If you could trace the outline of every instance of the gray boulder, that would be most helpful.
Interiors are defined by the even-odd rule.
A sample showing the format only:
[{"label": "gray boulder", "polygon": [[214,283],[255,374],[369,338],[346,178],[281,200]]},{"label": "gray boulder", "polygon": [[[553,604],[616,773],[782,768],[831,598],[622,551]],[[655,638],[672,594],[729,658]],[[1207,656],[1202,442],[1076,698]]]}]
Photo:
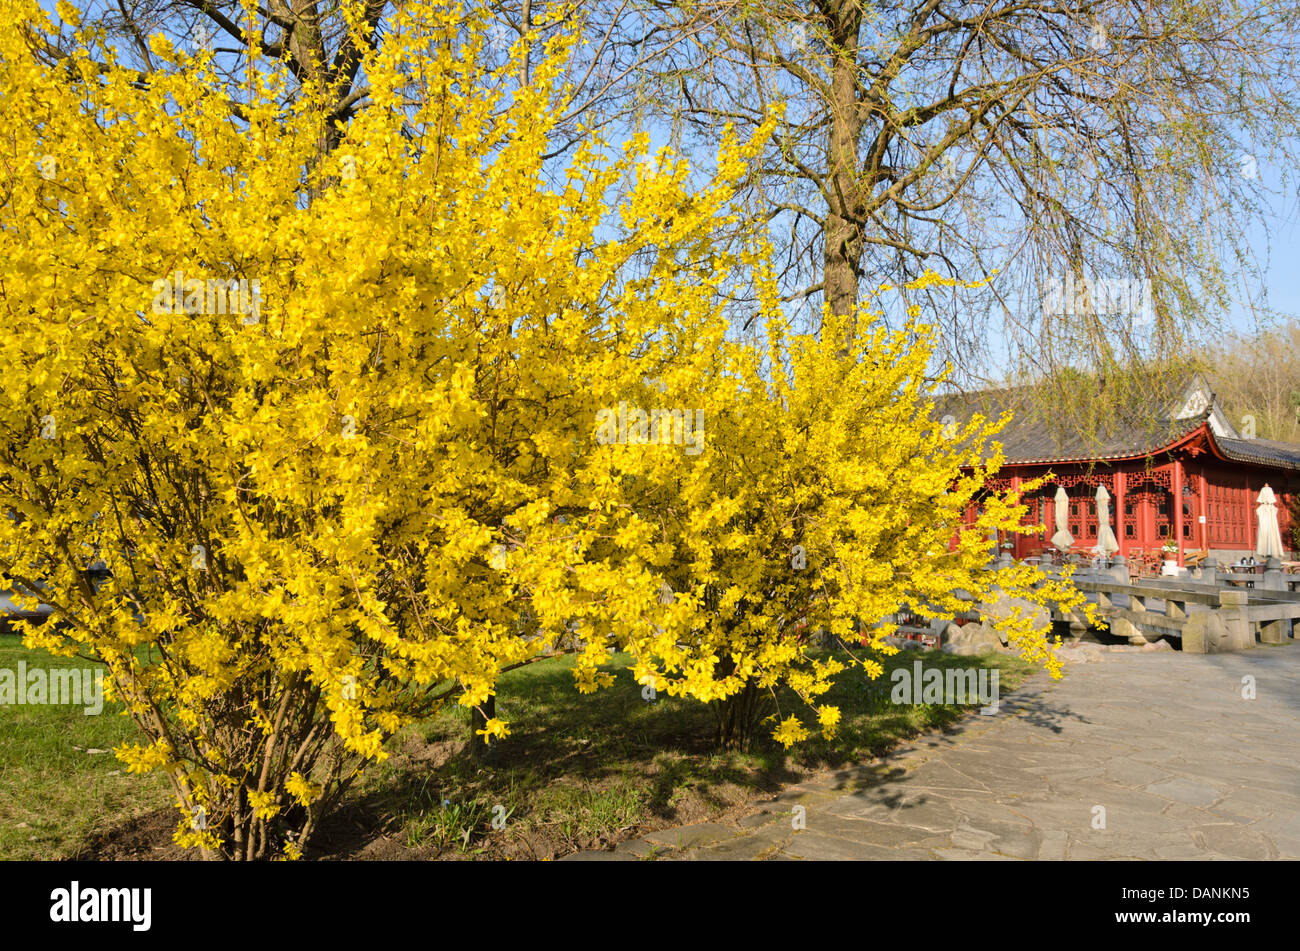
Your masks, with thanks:
[{"label": "gray boulder", "polygon": [[991,648],[974,644],[949,644],[943,646],[941,649],[943,653],[960,656],[975,656],[984,654],[989,652]]},{"label": "gray boulder", "polygon": [[921,650],[926,648],[918,641],[907,638],[890,635],[883,638],[883,642],[888,645],[903,650]]},{"label": "gray boulder", "polygon": [[[1050,628],[1052,621],[1050,611],[1042,605],[1038,605],[1024,599],[1002,594],[992,601],[979,603],[977,610],[986,630],[994,630],[995,622],[1007,619],[1019,610],[1021,614],[1030,618],[1033,629]],[[1000,643],[1005,645],[1007,640],[1004,634],[996,633]]]},{"label": "gray boulder", "polygon": [[940,632],[940,642],[942,646],[956,641],[961,642],[963,627],[953,622],[945,622],[944,626]]},{"label": "gray boulder", "polygon": [[984,623],[961,626],[952,624],[945,631],[945,642],[942,649],[946,653],[962,655],[972,655],[1000,649],[1003,644],[996,632],[989,630]]},{"label": "gray boulder", "polygon": [[1099,645],[1088,643],[1078,643],[1074,644],[1065,644],[1058,653],[1061,660],[1068,663],[1095,663],[1103,661],[1103,652]]}]

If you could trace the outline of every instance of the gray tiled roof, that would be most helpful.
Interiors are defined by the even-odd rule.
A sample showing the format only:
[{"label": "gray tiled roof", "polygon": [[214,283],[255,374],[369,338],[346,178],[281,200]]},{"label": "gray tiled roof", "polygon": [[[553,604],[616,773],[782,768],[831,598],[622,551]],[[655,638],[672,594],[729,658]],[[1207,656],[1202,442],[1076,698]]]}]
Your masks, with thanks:
[{"label": "gray tiled roof", "polygon": [[[1140,418],[1111,420],[1098,434],[1084,435],[1058,418],[1043,413],[1041,397],[1035,401],[1033,388],[1022,387],[937,397],[935,415],[941,419],[950,413],[960,427],[978,412],[994,421],[1005,412],[1012,412],[1012,419],[994,439],[1002,445],[1007,464],[1063,462],[1117,459],[1152,454],[1198,429],[1215,411],[1214,403],[1198,414],[1179,419],[1174,415],[1181,407],[1188,389],[1171,386],[1165,399],[1157,397],[1153,402],[1171,407],[1165,412]],[[1243,439],[1212,436],[1224,455],[1233,460],[1300,471],[1300,446],[1260,439]]]},{"label": "gray tiled roof", "polygon": [[1233,439],[1218,437],[1216,442],[1227,457],[1234,460],[1248,462],[1300,471],[1300,446],[1265,439]]},{"label": "gray tiled roof", "polygon": [[1014,393],[985,391],[980,393],[945,397],[939,402],[936,411],[940,418],[947,414],[954,416],[960,428],[977,412],[995,421],[1005,412],[1012,412],[1012,418],[994,439],[1002,445],[1007,464],[1022,463],[1097,460],[1130,457],[1154,451],[1193,431],[1204,422],[1207,414],[1181,420],[1165,417],[1138,423],[1114,422],[1103,431],[1092,435],[1086,435],[1043,418],[1042,412],[1024,404]]}]

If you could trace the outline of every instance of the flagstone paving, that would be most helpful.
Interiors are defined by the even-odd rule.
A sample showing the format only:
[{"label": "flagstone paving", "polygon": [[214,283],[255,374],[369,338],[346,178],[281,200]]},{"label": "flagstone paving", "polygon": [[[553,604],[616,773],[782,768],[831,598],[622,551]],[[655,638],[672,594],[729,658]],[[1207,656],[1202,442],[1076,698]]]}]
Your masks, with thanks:
[{"label": "flagstone paving", "polygon": [[[1062,682],[1038,675],[1003,700],[996,715],[968,717],[947,733],[929,734],[877,762],[819,777],[790,788],[736,823],[717,822],[664,830],[606,852],[571,855],[578,860],[635,860],[648,856],[700,860],[775,859],[858,860],[1300,859],[1300,645],[1288,644],[1219,655],[1186,655],[1178,652],[1093,654],[1094,663],[1069,663]],[[1244,697],[1251,677],[1256,698]]]}]

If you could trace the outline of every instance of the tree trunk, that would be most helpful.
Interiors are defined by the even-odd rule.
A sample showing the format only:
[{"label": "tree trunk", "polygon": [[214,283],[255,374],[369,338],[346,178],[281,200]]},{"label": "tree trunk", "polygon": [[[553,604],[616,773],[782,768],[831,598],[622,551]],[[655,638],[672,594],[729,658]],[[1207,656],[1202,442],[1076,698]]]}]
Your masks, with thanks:
[{"label": "tree trunk", "polygon": [[715,744],[717,748],[745,751],[749,749],[765,710],[764,697],[754,680],[750,679],[739,693],[711,704],[716,720]]},{"label": "tree trunk", "polygon": [[850,339],[855,331],[858,289],[863,251],[861,212],[862,204],[859,161],[859,146],[863,123],[857,95],[858,49],[862,18],[860,6],[850,0],[824,0],[824,9],[829,29],[832,63],[827,185],[830,199],[824,234],[824,297],[833,315],[850,317],[848,332]]}]

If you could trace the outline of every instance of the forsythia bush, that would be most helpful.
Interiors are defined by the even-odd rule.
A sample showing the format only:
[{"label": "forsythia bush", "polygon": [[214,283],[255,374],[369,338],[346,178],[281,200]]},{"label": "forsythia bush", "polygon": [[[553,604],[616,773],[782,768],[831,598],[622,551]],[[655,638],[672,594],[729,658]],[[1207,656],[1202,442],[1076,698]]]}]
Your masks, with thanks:
[{"label": "forsythia bush", "polygon": [[[710,316],[729,261],[709,244],[747,154],[724,142],[720,180],[691,192],[684,163],[643,164],[644,139],[613,159],[595,136],[575,154],[564,182],[551,186],[541,171],[549,117],[562,109],[557,46],[528,88],[512,90],[477,68],[484,31],[454,3],[408,3],[365,68],[373,103],[351,122],[341,145],[321,161],[325,92],[306,88],[287,111],[280,104],[287,79],[274,63],[251,69],[236,118],[206,56],[191,60],[156,42],[156,54],[171,63],[142,87],[89,32],[66,65],[42,66],[31,50],[49,25],[35,3],[4,0],[5,21],[25,25],[0,37],[0,90],[10,122],[3,144],[0,289],[6,319],[0,498],[4,580],[42,588],[60,623],[30,634],[27,642],[100,657],[148,741],[118,752],[132,770],[167,769],[182,807],[179,841],[239,858],[294,853],[362,760],[382,758],[384,738],[449,695],[468,707],[483,704],[501,671],[553,644],[564,630],[523,624],[515,572],[535,565],[535,606],[547,619],[565,613],[566,589],[617,589],[628,567],[594,562],[575,584],[579,519],[606,503],[582,460],[596,451],[593,418],[640,382],[644,361],[671,362],[673,341]],[[97,588],[84,573],[99,558],[112,578]],[[606,201],[630,176],[634,186],[615,209]]]},{"label": "forsythia bush", "polygon": [[[1028,533],[1019,496],[988,494],[984,485],[1003,460],[994,438],[1004,422],[976,417],[955,433],[936,423],[925,374],[932,354],[933,329],[912,321],[897,331],[884,327],[881,314],[862,307],[857,335],[827,312],[820,335],[793,335],[775,304],[774,285],[765,281],[766,349],[716,339],[708,366],[666,394],[646,393],[649,403],[703,407],[709,425],[707,454],[695,463],[664,446],[620,446],[622,471],[636,475],[617,539],[635,539],[617,554],[620,562],[643,563],[675,593],[665,619],[643,639],[634,632],[645,620],[629,614],[619,644],[632,643],[637,680],[658,690],[714,701],[721,744],[744,746],[761,715],[774,706],[776,684],[791,687],[825,737],[834,735],[841,711],[818,701],[847,664],[861,664],[873,678],[884,672],[877,657],[898,652],[884,641],[897,625],[875,622],[906,607],[922,608],[930,618],[950,618],[999,593],[1094,616],[1072,585],[1022,563],[990,571],[990,537],[998,531]],[[1060,665],[1044,629],[1033,629],[1031,617],[1015,614],[999,622],[1012,645],[1059,677]],[[778,710],[775,737],[788,746],[810,735],[803,717]],[[810,652],[807,634],[820,628],[849,649],[824,656]],[[908,288],[956,283],[929,272]],[[963,524],[968,505],[978,500],[980,513],[971,525]]]},{"label": "forsythia bush", "polygon": [[[788,624],[796,611],[842,635],[908,601],[956,611],[955,589],[978,595],[992,584],[1036,600],[1076,597],[1027,569],[986,573],[988,533],[1019,522],[1015,499],[991,500],[974,529],[961,535],[961,509],[982,487],[983,420],[950,441],[929,418],[923,379],[929,331],[872,329],[848,349],[787,333],[770,282],[762,279],[767,352],[727,340],[724,301],[741,274],[765,274],[762,248],[715,241],[758,141],[721,143],[716,178],[692,187],[687,163],[666,150],[650,159],[644,136],[616,151],[593,133],[555,182],[543,167],[568,39],[552,42],[522,89],[479,68],[484,27],[451,0],[407,2],[363,65],[372,97],[324,154],[329,92],[308,86],[284,106],[287,79],[278,63],[255,61],[239,91],[219,83],[207,53],[192,59],[155,40],[162,68],[140,81],[91,30],[78,33],[77,54],[53,67],[32,52],[53,28],[35,0],[1,0],[0,91],[9,121],[0,144],[0,302],[5,318],[0,436],[0,584],[20,583],[55,607],[56,623],[27,631],[27,643],[98,658],[144,738],[116,752],[132,771],[166,770],[181,810],[176,840],[226,858],[296,857],[322,816],[395,731],[449,700],[481,709],[503,671],[578,639],[577,688],[605,686],[609,646],[630,652],[639,682],[712,703],[785,683],[812,704],[820,728],[832,733],[839,712],[816,702],[842,662],[814,660]],[[1025,653],[1055,667],[1042,631],[1014,630]],[[775,731],[788,744],[807,732],[792,714]],[[506,723],[489,718],[482,739],[508,734]]]}]

